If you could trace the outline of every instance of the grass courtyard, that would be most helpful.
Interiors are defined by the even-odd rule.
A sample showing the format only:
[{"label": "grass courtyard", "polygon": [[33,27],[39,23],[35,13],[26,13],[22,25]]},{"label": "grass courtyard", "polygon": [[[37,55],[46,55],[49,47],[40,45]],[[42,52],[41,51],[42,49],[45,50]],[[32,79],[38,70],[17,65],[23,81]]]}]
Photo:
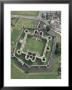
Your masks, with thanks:
[{"label": "grass courtyard", "polygon": [[42,56],[44,48],[45,48],[46,41],[45,41],[40,38],[38,38],[34,36],[28,36],[26,42],[25,48],[24,51],[27,51],[28,50],[32,52],[36,52],[39,56]]}]

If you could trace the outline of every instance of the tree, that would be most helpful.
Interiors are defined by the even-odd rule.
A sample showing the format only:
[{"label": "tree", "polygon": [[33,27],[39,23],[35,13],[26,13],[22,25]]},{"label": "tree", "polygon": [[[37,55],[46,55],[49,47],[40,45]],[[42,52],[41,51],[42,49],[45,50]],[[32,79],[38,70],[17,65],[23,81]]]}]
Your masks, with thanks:
[{"label": "tree", "polygon": [[46,28],[47,33],[50,29],[50,26],[48,24],[46,27]]},{"label": "tree", "polygon": [[41,17],[44,19],[45,17],[46,16],[42,13]]},{"label": "tree", "polygon": [[61,73],[61,67],[59,66],[57,70],[58,75],[62,74]]},{"label": "tree", "polygon": [[30,72],[26,70],[25,73],[28,74]]},{"label": "tree", "polygon": [[48,21],[48,13],[46,13],[46,18]]},{"label": "tree", "polygon": [[56,45],[55,53],[56,55],[60,55],[61,53],[61,45],[62,44],[58,43]]}]

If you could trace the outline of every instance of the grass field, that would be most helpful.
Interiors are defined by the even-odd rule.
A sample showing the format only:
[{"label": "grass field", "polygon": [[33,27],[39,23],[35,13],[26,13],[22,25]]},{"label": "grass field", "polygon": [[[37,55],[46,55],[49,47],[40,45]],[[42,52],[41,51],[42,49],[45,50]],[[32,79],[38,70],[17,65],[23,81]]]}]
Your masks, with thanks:
[{"label": "grass field", "polygon": [[18,41],[18,36],[20,35],[21,31],[22,30],[13,30],[11,33],[11,41],[15,42],[14,43],[14,47],[15,46],[17,41]]},{"label": "grass field", "polygon": [[12,17],[11,22],[12,27],[14,27],[17,22],[19,18],[13,18]]},{"label": "grass field", "polygon": [[[36,27],[38,23],[38,21],[31,20],[27,19],[14,19],[13,18],[12,23],[14,26],[15,27],[11,26],[12,29],[11,34],[11,40],[15,42],[13,43],[16,44],[18,36],[19,36],[23,29],[23,27],[28,28],[36,28]],[[15,24],[15,22],[16,22],[16,23]]]},{"label": "grass field", "polygon": [[[33,29],[33,28],[36,28],[38,24],[38,21],[32,20],[31,19],[22,19],[22,18],[17,19],[17,22],[16,19],[12,20],[12,25],[14,25],[14,26],[12,26],[12,28],[13,30],[22,30],[23,27],[25,27],[25,28],[32,28]],[[16,22],[16,23],[15,23]]]},{"label": "grass field", "polygon": [[11,68],[11,79],[55,79],[59,78],[57,72],[58,67],[59,63],[60,57],[56,57],[55,62],[55,63],[52,68],[51,68],[49,72],[41,73],[31,73],[27,74],[21,69],[20,68],[14,61],[12,61]]},{"label": "grass field", "polygon": [[36,52],[41,56],[42,56],[43,52],[43,51],[45,47],[46,42],[41,39],[39,41],[38,39],[36,40],[37,37],[33,36],[29,36],[31,37],[28,37],[26,42],[26,46],[24,50],[27,51],[28,48],[29,51]]},{"label": "grass field", "polygon": [[37,16],[39,12],[37,11],[13,11],[12,10],[11,15],[17,15],[30,16]]},{"label": "grass field", "polygon": [[39,22],[34,20],[28,19],[19,19],[15,26],[16,31],[17,30],[21,30],[23,28],[21,27],[30,28],[36,28],[38,23]]}]

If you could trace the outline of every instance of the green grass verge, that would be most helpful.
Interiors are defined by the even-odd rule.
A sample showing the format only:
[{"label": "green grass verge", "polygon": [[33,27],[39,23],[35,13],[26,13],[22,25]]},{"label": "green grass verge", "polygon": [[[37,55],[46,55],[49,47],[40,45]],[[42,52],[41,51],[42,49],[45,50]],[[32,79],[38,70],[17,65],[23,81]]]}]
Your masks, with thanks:
[{"label": "green grass verge", "polygon": [[20,36],[21,31],[22,30],[13,30],[11,33],[11,41],[15,42],[14,43],[15,46],[18,39],[19,34]]},{"label": "green grass verge", "polygon": [[11,14],[14,15],[18,15],[31,16],[38,16],[38,13],[40,12],[36,11],[12,11]]}]

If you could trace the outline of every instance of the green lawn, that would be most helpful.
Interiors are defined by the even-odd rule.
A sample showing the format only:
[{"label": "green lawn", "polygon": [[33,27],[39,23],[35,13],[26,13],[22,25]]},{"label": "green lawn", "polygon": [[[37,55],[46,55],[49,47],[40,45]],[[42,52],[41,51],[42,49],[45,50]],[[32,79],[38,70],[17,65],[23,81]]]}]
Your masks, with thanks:
[{"label": "green lawn", "polygon": [[[22,32],[23,29],[23,25],[25,28],[36,28],[37,24],[38,24],[38,21],[30,20],[29,19],[18,19],[17,22],[16,22],[16,19],[13,20],[13,22],[11,23],[15,24],[14,27],[13,26],[11,26],[12,32],[11,32],[11,40],[14,41],[16,45],[17,39],[20,34]],[[15,22],[16,22],[16,23]]]},{"label": "green lawn", "polygon": [[31,16],[38,16],[38,13],[40,12],[36,11],[12,11],[11,14],[14,15],[18,15]]},{"label": "green lawn", "polygon": [[36,28],[38,23],[39,22],[34,20],[28,19],[26,19],[20,18],[16,24],[15,23],[15,28],[13,29],[20,30],[24,27],[27,28]]},{"label": "green lawn", "polygon": [[20,18],[11,18],[11,25],[14,27],[17,22],[19,19]]},{"label": "green lawn", "polygon": [[[21,69],[14,61],[12,61],[11,68],[11,79],[58,79],[59,78],[57,74],[57,71],[59,63],[60,57],[56,57],[55,60],[55,62],[53,66],[50,70],[49,72],[37,73],[31,73],[27,74],[22,70]],[[15,67],[16,64],[17,67]]]},{"label": "green lawn", "polygon": [[56,79],[57,78],[56,74],[57,76],[57,73],[49,73],[51,74],[45,73],[46,74],[42,73],[35,74],[37,73],[33,74],[26,74],[23,72],[22,72],[16,68],[12,65],[12,68],[11,79]]},{"label": "green lawn", "polygon": [[13,30],[11,33],[11,41],[15,42],[14,43],[15,46],[17,41],[18,41],[18,37],[21,33],[21,30]]},{"label": "green lawn", "polygon": [[25,50],[24,48],[25,52],[27,50],[33,51],[31,52],[37,52],[41,57],[46,43],[41,39],[40,40],[36,40],[36,37],[34,36],[30,36],[32,37],[28,37],[26,43]]},{"label": "green lawn", "polygon": [[[32,29],[35,29],[37,26],[38,25],[38,21],[32,20],[31,19],[24,19],[24,18],[20,18],[17,20],[17,22],[16,22],[16,19],[13,20],[12,23],[14,25],[14,27],[12,26],[12,28],[13,30],[22,30],[24,26],[25,28],[32,28]],[[16,22],[16,23],[15,22]]]}]

